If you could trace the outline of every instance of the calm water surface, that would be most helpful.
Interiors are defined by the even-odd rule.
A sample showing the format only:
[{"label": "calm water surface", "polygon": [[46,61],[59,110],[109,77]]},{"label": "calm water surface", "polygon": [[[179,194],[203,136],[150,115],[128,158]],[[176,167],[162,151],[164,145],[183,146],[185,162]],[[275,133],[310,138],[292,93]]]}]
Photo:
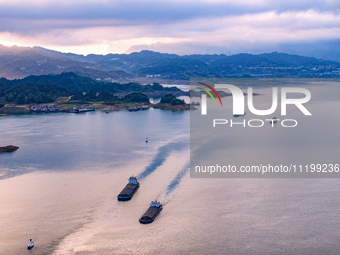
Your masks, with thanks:
[{"label": "calm water surface", "polygon": [[[107,113],[99,111],[82,114],[34,114],[0,118],[0,146],[11,144],[21,147],[16,152],[0,154],[0,179],[0,254],[237,254],[339,254],[340,188],[339,179],[197,179],[189,177],[189,136],[190,112],[173,112],[151,109],[137,112],[118,111]],[[130,175],[140,176],[141,187],[130,202],[120,203],[115,198],[125,185]],[[157,199],[163,203],[164,208],[153,224],[139,225],[138,218],[147,210],[149,201]],[[28,252],[26,246],[31,237],[35,242],[35,247]],[[196,151],[202,156],[210,149]],[[236,147],[233,155],[239,155]],[[144,143],[147,136],[150,143]]]}]

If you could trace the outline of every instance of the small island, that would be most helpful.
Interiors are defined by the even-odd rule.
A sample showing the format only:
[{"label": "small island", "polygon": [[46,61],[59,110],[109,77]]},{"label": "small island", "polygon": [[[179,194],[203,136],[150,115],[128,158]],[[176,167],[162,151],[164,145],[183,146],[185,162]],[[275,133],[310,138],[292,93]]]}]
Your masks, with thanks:
[{"label": "small island", "polygon": [[11,145],[7,145],[9,146],[1,147],[0,148],[0,153],[7,152],[11,152],[17,150],[19,147]]},{"label": "small island", "polygon": [[175,95],[171,94],[164,95],[161,99],[160,103],[153,105],[153,108],[164,109],[162,110],[180,111],[191,110],[195,110],[196,108],[190,105],[185,103],[184,100],[178,99],[177,99]]}]

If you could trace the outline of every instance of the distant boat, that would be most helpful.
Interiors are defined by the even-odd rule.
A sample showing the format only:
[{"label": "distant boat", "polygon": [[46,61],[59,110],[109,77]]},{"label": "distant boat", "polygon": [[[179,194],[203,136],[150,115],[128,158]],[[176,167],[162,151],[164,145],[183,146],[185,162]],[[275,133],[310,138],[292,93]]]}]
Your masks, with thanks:
[{"label": "distant boat", "polygon": [[274,124],[278,122],[278,120],[275,116],[270,122],[270,124]]},{"label": "distant boat", "polygon": [[154,220],[158,215],[161,212],[162,208],[162,204],[161,206],[160,202],[154,201],[152,201],[149,208],[139,220],[140,223],[145,224],[152,223]]},{"label": "distant boat", "polygon": [[137,106],[136,106],[132,108],[127,109],[129,110],[128,111],[132,112],[133,111],[139,111],[141,108]]},{"label": "distant boat", "polygon": [[95,107],[93,108],[87,108],[84,106],[77,106],[75,107],[71,110],[66,111],[69,113],[81,113],[91,111],[95,111]]},{"label": "distant boat", "polygon": [[30,239],[30,242],[27,247],[28,250],[32,249],[34,246],[34,241],[33,243],[32,239]]},{"label": "distant boat", "polygon": [[246,114],[246,112],[243,113],[245,114],[234,114],[233,117],[238,117],[247,115]]}]

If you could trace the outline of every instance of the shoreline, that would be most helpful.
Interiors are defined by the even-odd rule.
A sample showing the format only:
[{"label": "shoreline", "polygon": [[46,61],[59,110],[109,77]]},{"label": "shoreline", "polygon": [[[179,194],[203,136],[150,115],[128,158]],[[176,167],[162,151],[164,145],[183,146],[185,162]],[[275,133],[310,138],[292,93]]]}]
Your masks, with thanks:
[{"label": "shoreline", "polygon": [[[123,104],[109,104],[94,102],[96,103],[89,103],[71,102],[67,104],[63,103],[37,104],[21,105],[10,104],[0,109],[0,117],[22,114],[28,114],[33,113],[30,109],[33,105],[57,105],[60,109],[67,110],[71,109],[75,106],[84,105],[90,108],[95,108],[96,110],[109,111],[114,111],[127,110],[134,107],[146,108],[147,109],[151,108],[158,109],[175,111],[196,110],[196,108],[189,104],[179,105],[163,104],[159,103],[155,104],[137,103]],[[65,112],[60,110],[59,111],[39,112],[34,112],[37,113],[46,113]]]},{"label": "shoreline", "polygon": [[[20,114],[28,114],[32,112],[38,112],[31,110],[33,106],[56,106],[57,110],[52,109],[54,110],[42,111],[46,113],[59,112],[63,112],[74,109],[74,107],[79,106],[85,106],[88,108],[94,108],[97,110],[115,111],[118,110],[127,110],[134,107],[147,108],[154,108],[166,110],[179,111],[186,110],[190,110],[196,109],[191,107],[190,108],[190,104],[185,104],[184,107],[179,107],[175,105],[153,104],[149,102],[126,102],[122,103],[118,102],[107,103],[103,101],[86,101],[70,100],[70,97],[58,97],[54,102],[50,103],[43,103],[39,104],[35,103],[27,104],[6,104],[0,108],[0,117],[13,115]],[[169,93],[164,91],[160,92],[147,92],[144,94],[150,97],[161,97]],[[190,91],[183,91],[173,91],[169,94],[172,94],[177,97],[180,96],[190,96]],[[125,92],[118,95],[121,96],[125,96]]]}]

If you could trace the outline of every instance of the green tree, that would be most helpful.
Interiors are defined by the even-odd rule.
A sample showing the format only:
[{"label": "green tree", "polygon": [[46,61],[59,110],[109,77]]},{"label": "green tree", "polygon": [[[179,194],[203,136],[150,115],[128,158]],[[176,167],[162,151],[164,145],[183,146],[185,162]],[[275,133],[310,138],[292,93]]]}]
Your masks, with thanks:
[{"label": "green tree", "polygon": [[111,93],[107,91],[104,91],[100,93],[97,98],[100,101],[105,101],[105,102],[109,101],[113,101],[115,97]]},{"label": "green tree", "polygon": [[127,95],[126,95],[121,99],[124,101],[132,102],[143,103],[150,103],[149,100],[149,99],[145,94],[141,93],[132,93]]},{"label": "green tree", "polygon": [[84,98],[84,96],[82,92],[78,90],[79,91],[75,91],[73,97],[74,100],[83,100]]},{"label": "green tree", "polygon": [[11,93],[9,93],[5,95],[5,100],[8,102],[12,102],[14,99],[13,94]]},{"label": "green tree", "polygon": [[24,93],[20,93],[17,97],[16,100],[16,104],[25,104],[26,102],[25,98],[25,94]]},{"label": "green tree", "polygon": [[175,105],[182,105],[186,103],[182,100],[178,99],[172,94],[168,94],[164,96],[161,99],[160,103],[165,103]]},{"label": "green tree", "polygon": [[95,90],[91,89],[90,90],[85,96],[86,99],[89,100],[96,100],[96,96],[97,92]]},{"label": "green tree", "polygon": [[171,101],[171,105],[184,105],[185,104],[184,100],[176,99],[178,98],[173,98]]}]

